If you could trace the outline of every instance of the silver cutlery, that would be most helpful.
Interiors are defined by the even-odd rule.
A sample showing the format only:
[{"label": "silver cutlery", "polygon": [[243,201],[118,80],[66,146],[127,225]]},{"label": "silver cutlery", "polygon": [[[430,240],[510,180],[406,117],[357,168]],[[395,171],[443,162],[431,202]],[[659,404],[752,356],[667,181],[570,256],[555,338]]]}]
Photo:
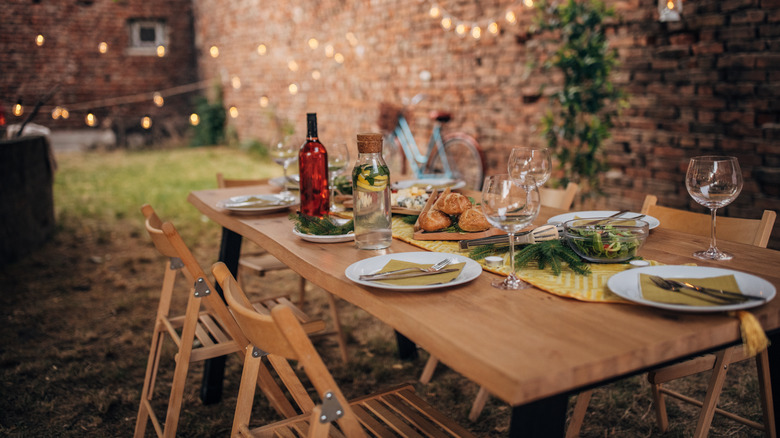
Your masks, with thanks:
[{"label": "silver cutlery", "polygon": [[[366,274],[359,276],[359,280],[370,280],[378,278],[384,278],[395,274],[412,273],[416,274],[421,273],[427,274],[434,273],[441,273],[443,268],[450,264],[454,263],[455,260],[451,258],[446,258],[427,268],[413,267],[384,272],[379,272],[371,274]],[[451,270],[447,270],[446,272],[451,272]],[[406,278],[405,276],[400,278]]]},{"label": "silver cutlery", "polygon": [[[559,231],[555,225],[544,225],[526,232],[516,234],[514,240],[514,245],[525,244],[531,244],[543,241],[559,239]],[[508,246],[508,235],[499,235],[475,239],[458,241],[460,249],[468,249],[483,245],[494,244],[503,244]]]},{"label": "silver cutlery", "polygon": [[695,291],[705,295],[709,297],[724,301],[741,302],[749,300],[757,300],[764,301],[765,297],[747,295],[735,292],[700,286],[685,282],[669,279],[665,279],[658,276],[651,275],[650,278],[656,285],[664,289],[672,291],[680,291],[684,289]]},{"label": "silver cutlery", "polygon": [[389,275],[381,274],[376,274],[367,278],[359,278],[362,280],[367,281],[371,281],[390,280],[410,278],[426,276],[430,275],[434,275],[458,271],[458,268],[448,268],[436,271],[424,272],[407,272],[388,274]]}]

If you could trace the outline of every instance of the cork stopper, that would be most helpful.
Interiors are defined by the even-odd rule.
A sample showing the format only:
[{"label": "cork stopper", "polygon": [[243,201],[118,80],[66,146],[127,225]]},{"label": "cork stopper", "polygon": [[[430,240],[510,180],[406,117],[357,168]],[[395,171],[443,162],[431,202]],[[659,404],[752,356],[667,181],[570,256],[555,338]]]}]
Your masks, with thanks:
[{"label": "cork stopper", "polygon": [[357,135],[357,145],[359,153],[381,153],[383,144],[383,138],[382,134],[378,133],[362,133]]}]

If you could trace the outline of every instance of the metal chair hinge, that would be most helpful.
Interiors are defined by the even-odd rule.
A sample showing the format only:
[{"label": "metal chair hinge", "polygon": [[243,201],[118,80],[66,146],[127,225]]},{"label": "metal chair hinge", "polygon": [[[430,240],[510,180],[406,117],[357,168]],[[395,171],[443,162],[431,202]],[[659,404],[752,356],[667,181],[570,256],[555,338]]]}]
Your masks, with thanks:
[{"label": "metal chair hinge", "polygon": [[252,357],[256,358],[260,358],[264,357],[268,355],[268,353],[261,349],[255,346],[253,346],[252,353]]},{"label": "metal chair hinge", "polygon": [[181,259],[177,257],[171,257],[170,260],[170,269],[172,270],[176,270],[180,269],[184,267],[184,265]]},{"label": "metal chair hinge", "polygon": [[330,423],[342,417],[344,413],[340,402],[331,391],[325,393],[322,399],[321,415],[319,419],[320,423]]},{"label": "metal chair hinge", "polygon": [[203,297],[208,296],[211,292],[205,280],[201,277],[196,280],[194,287],[195,291],[194,296],[197,297]]}]

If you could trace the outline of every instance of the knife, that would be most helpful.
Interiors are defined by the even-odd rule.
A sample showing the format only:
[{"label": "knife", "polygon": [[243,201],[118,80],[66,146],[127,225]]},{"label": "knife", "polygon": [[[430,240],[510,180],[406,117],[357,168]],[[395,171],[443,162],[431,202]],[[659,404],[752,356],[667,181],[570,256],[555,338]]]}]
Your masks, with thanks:
[{"label": "knife", "polygon": [[440,274],[445,273],[457,271],[460,270],[457,268],[448,268],[437,271],[427,272],[394,273],[390,273],[384,274],[383,273],[373,274],[369,276],[361,276],[360,279],[365,281],[384,280],[389,280],[410,278],[423,276]]},{"label": "knife", "polygon": [[709,296],[724,300],[736,301],[757,300],[765,301],[766,297],[748,295],[714,288],[709,288],[692,284],[687,282],[678,281],[673,279],[666,279],[656,276],[650,276],[651,280],[659,286],[665,289],[686,289],[691,290],[705,294]]}]

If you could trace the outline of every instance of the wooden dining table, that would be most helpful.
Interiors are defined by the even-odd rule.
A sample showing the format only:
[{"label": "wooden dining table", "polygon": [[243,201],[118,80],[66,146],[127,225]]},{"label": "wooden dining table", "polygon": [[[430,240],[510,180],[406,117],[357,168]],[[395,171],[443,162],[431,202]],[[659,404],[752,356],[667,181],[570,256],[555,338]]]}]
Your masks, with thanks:
[{"label": "wooden dining table", "polygon": [[[353,243],[314,243],[305,241],[293,234],[293,224],[287,216],[294,210],[265,214],[236,214],[217,207],[217,202],[232,196],[272,192],[274,188],[267,186],[192,191],[187,200],[201,212],[224,228],[219,257],[235,270],[242,237],[260,245],[309,281],[369,313],[436,357],[457,372],[487,389],[493,395],[513,407],[509,436],[563,436],[568,397],[582,390],[592,388],[678,360],[741,342],[738,318],[725,312],[707,313],[686,313],[627,303],[593,303],[557,296],[539,289],[501,290],[490,286],[497,275],[486,271],[469,283],[423,292],[398,291],[362,286],[348,279],[344,271],[351,263],[379,255],[425,250],[396,239],[387,250],[369,251],[356,249]],[[707,247],[708,239],[658,227],[652,231],[639,253],[642,257],[668,265],[692,264],[732,269],[760,276],[780,289],[780,252],[726,241],[717,242],[720,248],[735,255],[729,262],[706,262],[692,258],[691,253]],[[773,400],[780,400],[780,300],[775,299],[749,311],[760,321],[771,342],[770,355]],[[543,207],[536,224],[562,211]],[[780,418],[776,401],[775,417]]]}]

